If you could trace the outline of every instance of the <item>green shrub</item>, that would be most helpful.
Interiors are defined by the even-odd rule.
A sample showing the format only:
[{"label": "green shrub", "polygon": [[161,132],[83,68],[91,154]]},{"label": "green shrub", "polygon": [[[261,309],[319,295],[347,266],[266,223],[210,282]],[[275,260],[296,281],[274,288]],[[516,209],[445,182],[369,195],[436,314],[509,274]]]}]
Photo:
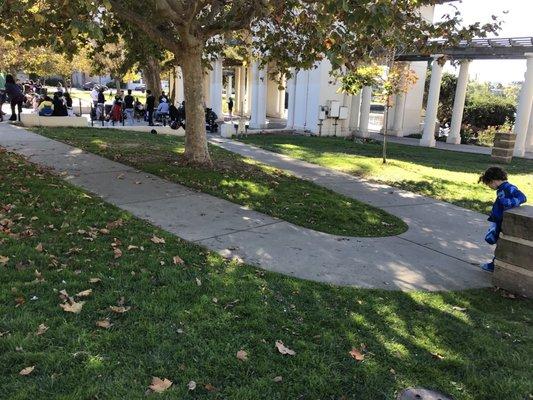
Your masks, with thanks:
[{"label": "green shrub", "polygon": [[515,105],[508,99],[494,96],[486,97],[477,97],[468,99],[465,107],[463,121],[464,124],[471,125],[478,128],[486,128],[490,126],[503,126],[507,121],[514,122],[516,109]]}]

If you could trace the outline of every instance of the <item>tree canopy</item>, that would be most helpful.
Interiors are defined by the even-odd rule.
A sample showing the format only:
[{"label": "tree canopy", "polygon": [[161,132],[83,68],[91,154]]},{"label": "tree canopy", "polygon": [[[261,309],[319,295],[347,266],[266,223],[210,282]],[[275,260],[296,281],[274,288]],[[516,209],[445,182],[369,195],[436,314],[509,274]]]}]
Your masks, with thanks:
[{"label": "tree canopy", "polygon": [[210,164],[205,132],[203,102],[203,77],[205,61],[221,54],[229,43],[242,43],[250,50],[250,56],[269,66],[272,76],[289,75],[292,68],[299,69],[312,68],[318,60],[330,60],[333,71],[349,72],[371,61],[379,61],[390,56],[391,52],[408,51],[430,54],[438,50],[430,39],[445,38],[444,46],[457,44],[458,40],[481,36],[498,29],[498,22],[462,27],[459,13],[444,16],[441,22],[433,23],[424,19],[419,11],[421,7],[435,5],[439,0],[152,0],[61,0],[61,6],[51,0],[28,2],[13,0],[3,0],[0,32],[17,32],[30,44],[42,44],[46,42],[67,52],[75,52],[76,44],[93,38],[105,40],[104,31],[114,20],[117,27],[126,24],[161,49],[170,51],[182,67],[184,79],[187,119],[185,159],[193,163]]}]

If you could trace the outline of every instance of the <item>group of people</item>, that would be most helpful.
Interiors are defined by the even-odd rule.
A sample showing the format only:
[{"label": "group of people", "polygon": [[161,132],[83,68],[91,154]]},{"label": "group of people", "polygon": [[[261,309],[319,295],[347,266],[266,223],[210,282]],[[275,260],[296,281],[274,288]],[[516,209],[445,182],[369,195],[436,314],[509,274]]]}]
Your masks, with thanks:
[{"label": "group of people", "polygon": [[1,107],[4,103],[9,102],[11,109],[11,114],[10,121],[20,120],[20,116],[23,106],[34,109],[32,110],[42,116],[73,116],[72,98],[66,89],[59,83],[53,97],[48,96],[40,81],[34,82],[30,80],[25,82],[16,81],[12,74],[8,74],[5,78],[4,90],[0,90],[0,120],[2,122],[5,114],[1,111]]}]

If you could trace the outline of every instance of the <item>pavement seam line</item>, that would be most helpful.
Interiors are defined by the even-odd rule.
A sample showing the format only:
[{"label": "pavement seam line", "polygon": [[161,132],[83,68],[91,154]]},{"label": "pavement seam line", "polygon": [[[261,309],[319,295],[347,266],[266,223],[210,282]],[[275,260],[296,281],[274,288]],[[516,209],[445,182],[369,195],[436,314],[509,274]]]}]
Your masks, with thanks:
[{"label": "pavement seam line", "polygon": [[193,240],[191,240],[191,242],[196,243],[207,240],[214,239],[225,236],[233,234],[245,232],[260,228],[277,224],[284,222],[286,222],[282,220],[278,221],[276,221],[269,223],[248,228],[244,229],[236,230],[232,232],[215,235],[210,237]]}]

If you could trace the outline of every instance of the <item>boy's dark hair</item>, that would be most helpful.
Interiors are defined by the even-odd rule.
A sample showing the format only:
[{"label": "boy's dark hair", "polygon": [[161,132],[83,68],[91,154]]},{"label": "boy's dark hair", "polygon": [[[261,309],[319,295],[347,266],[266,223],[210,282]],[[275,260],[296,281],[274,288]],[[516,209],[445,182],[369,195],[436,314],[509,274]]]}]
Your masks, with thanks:
[{"label": "boy's dark hair", "polygon": [[506,181],[508,178],[506,171],[499,167],[489,167],[479,178],[478,182],[484,182],[482,183],[487,184],[492,181],[499,180]]}]

